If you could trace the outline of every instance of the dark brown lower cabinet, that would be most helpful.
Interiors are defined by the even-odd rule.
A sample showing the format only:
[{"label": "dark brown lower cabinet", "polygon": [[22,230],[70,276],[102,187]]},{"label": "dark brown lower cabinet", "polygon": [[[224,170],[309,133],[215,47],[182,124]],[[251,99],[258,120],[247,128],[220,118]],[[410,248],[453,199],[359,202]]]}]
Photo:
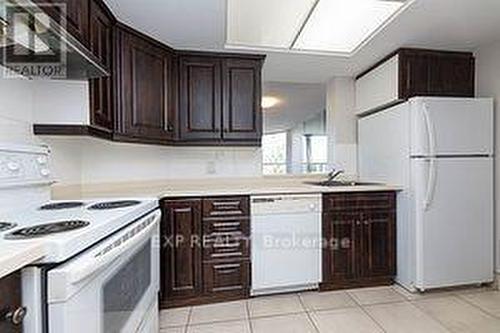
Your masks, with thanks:
[{"label": "dark brown lower cabinet", "polygon": [[233,197],[197,198],[191,199],[185,198],[164,200],[162,204],[163,214],[162,232],[163,244],[161,255],[162,288],[161,293],[161,308],[208,303],[238,299],[248,297],[250,285],[250,256],[248,235],[250,231],[249,197]]},{"label": "dark brown lower cabinet", "polygon": [[20,333],[23,331],[22,326],[22,321],[26,312],[22,306],[21,289],[21,276],[19,271],[10,275],[0,279],[0,333]]},{"label": "dark brown lower cabinet", "polygon": [[323,279],[320,289],[325,290],[391,284],[396,271],[396,215],[396,201],[394,192],[367,192],[360,193],[325,194],[323,202],[323,235],[328,241],[328,245],[323,248]]}]

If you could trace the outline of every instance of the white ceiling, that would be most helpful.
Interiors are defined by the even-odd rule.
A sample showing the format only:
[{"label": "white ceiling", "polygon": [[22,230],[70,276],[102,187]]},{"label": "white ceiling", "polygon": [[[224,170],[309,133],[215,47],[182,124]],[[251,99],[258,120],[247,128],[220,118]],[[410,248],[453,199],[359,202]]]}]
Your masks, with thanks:
[{"label": "white ceiling", "polygon": [[[349,58],[335,56],[273,52],[265,52],[268,56],[264,68],[264,79],[268,81],[301,82],[307,83],[324,82],[333,76],[349,76],[354,75],[397,48],[403,46],[450,49],[451,50],[474,50],[477,46],[500,40],[500,0],[416,0],[410,7],[381,31],[357,53]],[[226,11],[226,0],[105,0],[121,21],[176,48],[183,49],[211,50],[224,51]]]}]

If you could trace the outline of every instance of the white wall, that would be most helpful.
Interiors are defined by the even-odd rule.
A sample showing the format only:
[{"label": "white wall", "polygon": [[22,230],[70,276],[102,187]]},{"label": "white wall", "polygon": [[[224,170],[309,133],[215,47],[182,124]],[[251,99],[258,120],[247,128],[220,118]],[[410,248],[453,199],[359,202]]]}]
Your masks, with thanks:
[{"label": "white wall", "polygon": [[327,82],[326,107],[327,112],[326,119],[327,131],[329,138],[329,164],[337,168],[341,168],[348,174],[353,175],[357,175],[357,134],[356,130],[357,126],[355,112],[355,88],[354,79],[349,77],[334,77]]},{"label": "white wall", "polygon": [[85,83],[77,82],[38,82],[20,79],[0,79],[0,143],[35,144],[47,144],[51,149],[53,174],[60,184],[68,184],[133,181],[164,179],[181,179],[215,177],[249,177],[261,175],[261,152],[259,148],[239,148],[217,147],[213,148],[171,147],[117,143],[90,138],[52,137],[37,137],[32,134],[32,123],[41,121],[54,122],[63,118],[70,123],[87,122],[81,111],[88,107],[88,90]]},{"label": "white wall", "polygon": [[[498,113],[500,105],[499,103],[500,99],[500,41],[496,43],[479,47],[476,52],[476,71],[477,91],[478,97],[494,97],[495,101],[496,123],[496,141],[495,155],[500,157],[500,133],[497,132],[500,128],[500,117]],[[496,262],[497,272],[500,273],[500,187],[500,163],[496,163],[495,171],[496,175],[495,187],[496,191],[496,216],[497,226],[496,230],[497,242],[497,249]]]}]

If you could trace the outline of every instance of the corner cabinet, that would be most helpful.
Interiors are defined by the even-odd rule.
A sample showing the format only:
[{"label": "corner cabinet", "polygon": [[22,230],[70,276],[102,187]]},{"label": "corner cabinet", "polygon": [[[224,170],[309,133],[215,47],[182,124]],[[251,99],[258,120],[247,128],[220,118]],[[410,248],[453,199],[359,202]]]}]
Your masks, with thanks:
[{"label": "corner cabinet", "polygon": [[150,39],[127,28],[118,28],[118,45],[120,45],[118,71],[119,84],[118,109],[116,113],[117,121],[115,129],[116,135],[126,141],[148,140],[153,141],[163,141],[168,142],[174,138],[175,107],[173,93],[175,91],[173,77],[173,65],[175,57],[173,51]]},{"label": "corner cabinet", "polygon": [[[35,135],[82,136],[92,136],[114,141],[176,146],[260,146],[262,130],[261,97],[261,72],[265,55],[176,50],[118,21],[103,0],[85,0],[81,1],[63,0],[67,10],[66,16],[68,32],[90,50],[96,61],[109,72],[111,76],[89,80],[89,114],[83,114],[81,109],[75,111],[75,123],[48,117],[45,121],[42,116],[39,123],[33,125]],[[61,19],[61,10],[53,5],[55,0],[33,0],[55,19]]]},{"label": "corner cabinet", "polygon": [[161,308],[208,303],[246,298],[249,294],[250,284],[250,256],[249,235],[250,231],[249,198],[245,196],[232,197],[186,198],[167,199],[162,202],[163,218],[161,230],[163,245],[161,252]]},{"label": "corner cabinet", "polygon": [[403,48],[394,52],[356,77],[356,115],[363,115],[383,109],[416,96],[467,97],[475,97],[475,60],[473,54],[468,52],[454,52],[438,50],[415,49]]},{"label": "corner cabinet", "polygon": [[327,243],[323,250],[322,256],[323,266],[323,279],[319,289],[326,290],[391,284],[396,271],[396,192],[366,192],[364,193],[351,193],[325,194],[323,198],[323,236]]},{"label": "corner cabinet", "polygon": [[184,54],[180,56],[180,102],[179,107],[180,129],[179,142],[207,144],[226,144],[259,145],[262,131],[262,118],[260,102],[261,98],[261,74],[263,57],[257,56],[240,56],[220,54],[216,55],[198,54]]}]

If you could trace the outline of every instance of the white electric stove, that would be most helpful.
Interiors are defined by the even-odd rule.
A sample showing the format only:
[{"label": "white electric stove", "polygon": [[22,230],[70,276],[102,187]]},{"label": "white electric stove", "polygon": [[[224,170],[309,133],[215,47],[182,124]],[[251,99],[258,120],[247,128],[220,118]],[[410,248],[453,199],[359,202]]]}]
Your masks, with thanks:
[{"label": "white electric stove", "polygon": [[85,332],[102,333],[115,332],[150,333],[158,331],[159,253],[160,242],[159,227],[161,216],[156,198],[118,198],[59,201],[50,201],[50,186],[55,181],[51,178],[49,152],[46,147],[0,145],[0,249],[7,244],[20,244],[33,241],[42,242],[46,249],[46,256],[22,270],[23,292],[23,305],[27,310],[23,325],[23,333],[81,333]]},{"label": "white electric stove", "polygon": [[59,263],[68,259],[93,245],[146,214],[158,208],[158,200],[147,198],[115,198],[111,199],[102,199],[78,201],[49,201],[36,206],[6,214],[0,214],[0,246],[6,243],[13,244],[38,240],[42,240],[46,245],[49,253],[38,263]]}]

